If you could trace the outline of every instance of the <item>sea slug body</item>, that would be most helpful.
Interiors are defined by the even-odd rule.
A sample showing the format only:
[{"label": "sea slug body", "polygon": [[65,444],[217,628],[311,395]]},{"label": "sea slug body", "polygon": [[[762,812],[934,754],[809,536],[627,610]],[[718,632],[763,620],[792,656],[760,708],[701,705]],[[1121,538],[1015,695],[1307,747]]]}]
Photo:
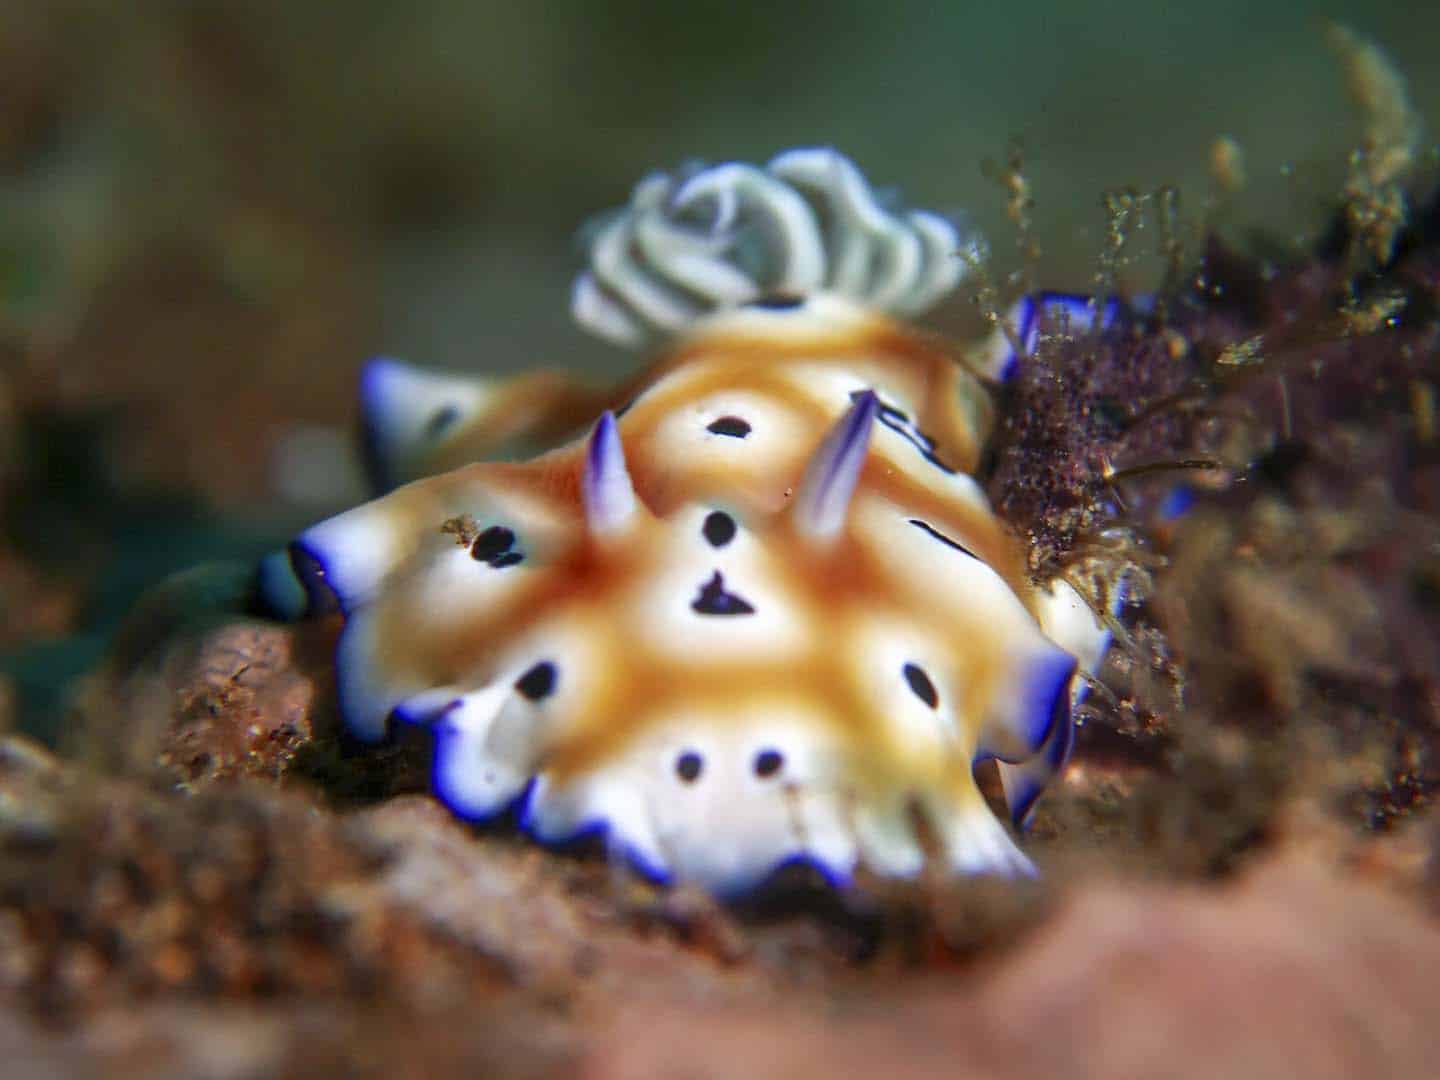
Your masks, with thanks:
[{"label": "sea slug body", "polygon": [[[757,887],[784,865],[805,861],[842,884],[862,865],[879,875],[912,876],[937,859],[953,873],[1034,873],[976,783],[976,763],[997,760],[1011,818],[1020,825],[1071,751],[1077,666],[1093,667],[1105,646],[1105,632],[1069,585],[1030,583],[1020,548],[972,479],[991,421],[990,393],[951,346],[902,322],[957,285],[981,246],[940,216],[884,207],[851,162],[830,149],[791,150],[763,167],[731,163],[645,178],[628,206],[598,228],[571,307],[581,324],[616,342],[665,342],[653,365],[613,392],[592,392],[551,374],[501,382],[427,373],[386,359],[372,363],[361,386],[369,457],[384,496],[304,531],[290,554],[312,610],[339,610],[345,619],[336,657],[341,710],[359,739],[381,741],[397,722],[434,731],[434,791],[457,815],[478,821],[514,811],[524,830],[546,844],[599,834],[613,853],[659,881],[694,881],[728,896]],[[477,460],[513,440],[564,438],[576,437],[524,462]]]}]

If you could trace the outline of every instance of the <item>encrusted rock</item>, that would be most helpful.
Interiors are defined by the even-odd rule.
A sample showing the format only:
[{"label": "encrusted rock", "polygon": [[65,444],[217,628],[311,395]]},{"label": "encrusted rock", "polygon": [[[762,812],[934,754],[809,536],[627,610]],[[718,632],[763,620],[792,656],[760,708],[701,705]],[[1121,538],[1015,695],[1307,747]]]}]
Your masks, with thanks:
[{"label": "encrusted rock", "polygon": [[191,792],[226,780],[313,781],[334,799],[367,798],[425,787],[426,746],[419,736],[376,750],[354,746],[343,736],[334,698],[333,655],[338,622],[281,624],[245,614],[251,582],[250,569],[216,563],[177,575],[150,592],[123,626],[104,668],[88,681],[65,742],[82,758],[107,772],[135,776],[156,775]]}]

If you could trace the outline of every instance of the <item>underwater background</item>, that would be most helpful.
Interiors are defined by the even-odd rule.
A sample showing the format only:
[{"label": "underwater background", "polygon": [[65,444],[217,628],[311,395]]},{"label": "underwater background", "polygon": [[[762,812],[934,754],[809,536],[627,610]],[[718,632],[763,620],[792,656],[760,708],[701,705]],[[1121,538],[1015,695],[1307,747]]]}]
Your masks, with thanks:
[{"label": "underwater background", "polygon": [[[304,526],[366,497],[355,441],[357,371],[375,354],[480,374],[558,366],[613,380],[639,362],[577,330],[567,311],[584,222],[624,202],[642,174],[695,159],[763,161],[788,146],[831,144],[912,204],[965,215],[988,237],[1002,294],[1029,285],[1083,293],[1094,285],[1107,239],[1106,191],[1176,189],[1191,259],[1213,238],[1255,265],[1247,283],[1297,280],[1330,241],[1367,120],[1334,24],[1380,47],[1421,125],[1405,191],[1431,218],[1415,250],[1435,250],[1440,8],[1410,3],[791,3],[355,3],[0,1],[0,727],[81,758],[73,733],[129,787],[73,818],[98,832],[118,805],[183,868],[211,830],[236,829],[231,804],[199,801],[192,817],[150,802],[156,778],[127,758],[120,719],[100,738],[96,716],[170,715],[175,689],[115,690],[190,617],[238,603],[247,567]],[[1147,609],[1161,692],[1132,671],[1110,673],[1118,702],[1081,766],[1084,806],[1043,826],[1071,878],[1082,854],[1129,843],[1147,886],[1225,877],[1322,803],[1351,814],[1303,836],[1332,844],[1321,861],[1386,880],[1384,899],[1335,899],[1303,871],[1272,869],[1225,900],[1236,921],[1275,930],[1299,894],[1316,895],[1312,941],[1354,933],[1389,953],[1340,958],[1302,941],[1284,963],[1368,971],[1401,1002],[1359,1040],[1421,1054],[1426,986],[1408,986],[1404,955],[1436,956],[1432,741],[1440,740],[1433,625],[1440,586],[1435,435],[1432,336],[1395,391],[1406,429],[1391,446],[1317,436],[1308,461],[1349,448],[1356,464],[1333,489],[1382,488],[1374,503],[1355,497],[1317,526],[1289,479],[1291,430],[1264,443],[1265,465],[1286,473],[1261,513],[1236,497],[1160,541],[1182,582]],[[92,901],[80,846],[26,847],[34,821],[69,805],[49,771],[15,781],[0,812],[0,988],[46,1022],[133,1000],[307,1000],[303,969],[334,1013],[307,1014],[255,1068],[304,1067],[311,1031],[322,1070],[353,1064],[342,1048],[373,1010],[450,1026],[456,1001],[502,1001],[484,1027],[520,1072],[573,1065],[576,1035],[549,1005],[509,989],[533,977],[567,1006],[622,992],[629,973],[665,969],[668,988],[696,980],[742,1013],[700,1056],[774,1037],[744,1006],[785,997],[794,971],[831,993],[857,954],[889,956],[884,985],[860,990],[864,1017],[892,992],[911,1001],[910,965],[949,975],[1033,932],[1036,951],[1143,922],[1125,890],[1080,893],[1057,930],[1054,898],[905,897],[838,921],[755,931],[715,912],[614,898],[582,870],[550,871],[507,849],[477,856],[411,806],[360,845],[260,795],[240,815],[276,863],[324,866],[294,879],[245,878],[217,918],[237,941],[282,942],[263,963],[235,944],[235,971],[192,958],[204,926],[120,946]],[[454,924],[448,911],[404,907],[434,884],[392,875],[373,940],[329,927],[332,877],[366,881],[392,840],[502,879],[500,907],[544,894],[551,923]],[[1346,715],[1347,763],[1366,756],[1373,774],[1335,780],[1336,798],[1281,796],[1289,754],[1222,734],[1176,764],[1178,702],[1220,718],[1304,714],[1313,694]],[[1294,658],[1235,613],[1186,606],[1218,579],[1217,552],[1247,547],[1269,558],[1258,577],[1330,562],[1286,591],[1248,590],[1245,609],[1299,644]],[[1278,537],[1336,529],[1382,503],[1414,546],[1280,551]],[[388,760],[359,771],[310,745],[285,750],[348,807],[392,791]],[[878,1022],[874,1040],[846,1051],[885,1064],[944,1040],[958,983],[916,1003],[920,1035],[909,1044]],[[984,1033],[1060,960],[1042,951],[1020,955],[967,1033],[1001,1060],[1009,1045]],[[36,1051],[36,1060],[204,1072],[193,1046],[117,1058],[74,1036]],[[1167,263],[1144,224],[1119,279],[1129,296],[1159,288]],[[924,321],[964,339],[985,328],[964,288]],[[794,1076],[828,1054],[806,998],[797,1008]],[[1011,210],[1015,162],[1023,162],[1036,250],[1024,259]],[[1332,435],[1337,393],[1366,397],[1373,385],[1325,384],[1304,407]],[[1363,617],[1332,634],[1294,596],[1318,594]],[[1414,819],[1405,846],[1353,848],[1355,821],[1385,829]],[[649,1075],[673,1059],[631,1063],[607,1042],[599,1075]],[[1403,278],[1433,325],[1440,270]],[[298,683],[280,685],[255,709],[311,709]],[[1177,891],[1143,895],[1183,922],[1192,901]],[[156,584],[202,562],[229,567],[156,592]],[[1161,952],[1175,982],[1197,961],[1182,949]],[[455,997],[438,1011],[418,988],[437,978]],[[679,1010],[660,1025],[679,1049],[691,1018]],[[494,1062],[468,1045],[435,1069]],[[1236,635],[1253,667],[1206,645]],[[186,696],[183,708],[223,715],[224,701]],[[1234,960],[1255,944],[1224,923]],[[574,970],[599,971],[584,994],[569,987]],[[41,922],[101,928],[45,937]],[[1298,285],[1273,310],[1308,310]],[[246,1075],[244,1054],[206,1075]],[[145,863],[118,839],[114,864]],[[910,1059],[918,1076],[954,1058]],[[534,1040],[501,1032],[512,1012]],[[1364,579],[1336,586],[1332,562]],[[644,1041],[639,1012],[618,1029]]]}]

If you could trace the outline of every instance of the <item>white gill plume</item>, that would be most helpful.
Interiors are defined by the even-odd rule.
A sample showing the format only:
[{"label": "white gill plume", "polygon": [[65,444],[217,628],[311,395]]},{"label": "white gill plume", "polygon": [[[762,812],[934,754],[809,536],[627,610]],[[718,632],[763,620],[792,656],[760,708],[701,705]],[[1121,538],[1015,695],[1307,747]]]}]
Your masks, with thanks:
[{"label": "white gill plume", "polygon": [[679,332],[706,313],[767,297],[803,297],[820,291],[837,293],[876,310],[908,316],[925,310],[957,286],[984,252],[983,240],[946,218],[927,211],[893,209],[884,204],[852,161],[831,148],[803,148],[786,151],[762,167],[734,162],[648,175],[634,187],[629,205],[608,215],[588,237],[589,268],[574,281],[571,312],[583,328],[617,344],[636,346]]}]

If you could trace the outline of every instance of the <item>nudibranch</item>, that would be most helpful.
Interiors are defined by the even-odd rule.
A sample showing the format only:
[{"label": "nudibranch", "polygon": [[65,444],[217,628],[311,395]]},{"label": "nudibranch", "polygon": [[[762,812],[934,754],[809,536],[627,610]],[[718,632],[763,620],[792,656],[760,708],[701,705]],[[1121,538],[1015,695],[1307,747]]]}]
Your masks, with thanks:
[{"label": "nudibranch", "polygon": [[[658,881],[693,881],[727,896],[757,887],[784,865],[807,862],[837,884],[861,869],[902,878],[937,864],[954,873],[1034,873],[977,784],[976,765],[996,760],[1010,816],[1017,827],[1070,754],[1077,669],[1093,667],[1105,646],[1105,630],[1068,584],[1029,582],[1018,540],[993,513],[974,477],[993,409],[984,381],[954,347],[901,321],[954,288],[981,252],[978,240],[945,217],[883,205],[851,162],[830,149],[799,149],[760,166],[732,163],[651,176],[591,235],[590,264],[573,289],[572,310],[581,325],[615,342],[663,342],[653,365],[614,391],[597,393],[550,374],[498,382],[425,372],[387,359],[371,362],[361,399],[370,461],[386,495],[303,531],[289,553],[312,610],[344,614],[336,661],[340,704],[349,730],[362,741],[382,741],[397,723],[434,731],[434,792],[460,817],[478,821],[513,812],[524,830],[547,845],[600,836],[609,851]],[[476,459],[528,439],[562,444],[526,461]]]}]

